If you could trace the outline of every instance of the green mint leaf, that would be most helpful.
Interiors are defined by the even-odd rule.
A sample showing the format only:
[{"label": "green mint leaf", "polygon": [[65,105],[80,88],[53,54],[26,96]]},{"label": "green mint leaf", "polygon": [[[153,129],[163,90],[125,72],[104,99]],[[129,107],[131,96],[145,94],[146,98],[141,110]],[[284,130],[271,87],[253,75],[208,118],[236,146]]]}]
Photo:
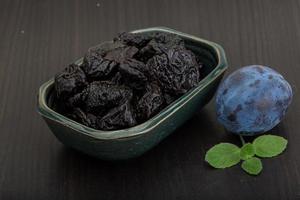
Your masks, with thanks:
[{"label": "green mint leaf", "polygon": [[240,148],[233,144],[227,143],[221,143],[214,146],[206,152],[205,161],[206,161],[212,166],[215,168],[225,168],[230,167],[237,164],[240,160]]},{"label": "green mint leaf", "polygon": [[261,172],[263,168],[262,163],[260,159],[255,157],[253,157],[249,159],[244,161],[243,162],[241,166],[243,170],[252,175],[257,175]]},{"label": "green mint leaf", "polygon": [[284,151],[288,143],[286,139],[282,137],[273,135],[263,135],[258,137],[254,140],[253,145],[255,149],[255,153],[257,156],[265,158],[277,156],[278,155]]},{"label": "green mint leaf", "polygon": [[252,158],[255,154],[255,150],[252,144],[250,143],[246,143],[248,144],[244,144],[242,148],[241,147],[240,157],[242,160],[246,160]]}]

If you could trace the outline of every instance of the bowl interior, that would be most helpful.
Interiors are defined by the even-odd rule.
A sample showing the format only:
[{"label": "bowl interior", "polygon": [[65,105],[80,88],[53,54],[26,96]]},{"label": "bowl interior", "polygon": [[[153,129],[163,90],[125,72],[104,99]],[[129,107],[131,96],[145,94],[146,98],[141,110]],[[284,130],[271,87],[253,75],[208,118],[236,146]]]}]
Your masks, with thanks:
[{"label": "bowl interior", "polygon": [[[218,63],[218,59],[216,53],[212,47],[208,45],[202,43],[202,44],[197,43],[189,38],[183,38],[185,43],[186,48],[190,50],[196,55],[198,61],[199,60],[203,65],[201,71],[201,79],[205,78],[207,75],[215,69]],[[54,90],[53,86],[52,86],[49,91],[48,95],[47,96],[47,103],[50,108],[56,111],[55,104],[54,105],[55,98],[53,94],[54,94]],[[103,43],[98,45],[91,48],[100,48],[109,49],[115,47],[110,45],[112,43],[110,42],[105,42]],[[83,59],[79,59],[79,60],[75,62],[80,65],[82,64]],[[158,32],[162,32],[160,31],[151,31],[144,34],[146,34]],[[164,109],[166,109],[170,106],[168,106]]]},{"label": "bowl interior", "polygon": [[[41,114],[51,119],[67,125],[71,128],[78,130],[95,138],[108,139],[128,137],[141,134],[152,128],[160,123],[174,112],[181,106],[189,101],[194,96],[198,94],[208,84],[213,81],[225,71],[227,67],[226,59],[222,48],[216,44],[193,36],[182,33],[166,28],[162,28],[152,28],[132,31],[136,33],[141,32],[146,34],[154,32],[166,32],[176,34],[183,38],[187,48],[194,52],[198,59],[203,63],[203,67],[201,76],[202,79],[196,87],[187,92],[150,119],[143,123],[130,128],[112,131],[103,131],[84,126],[56,112],[53,102],[54,98],[53,91],[53,79],[41,86],[40,93],[41,96],[39,100],[39,110]],[[81,58],[74,63],[81,64],[83,59]],[[99,45],[105,45],[112,42],[106,42]]]}]

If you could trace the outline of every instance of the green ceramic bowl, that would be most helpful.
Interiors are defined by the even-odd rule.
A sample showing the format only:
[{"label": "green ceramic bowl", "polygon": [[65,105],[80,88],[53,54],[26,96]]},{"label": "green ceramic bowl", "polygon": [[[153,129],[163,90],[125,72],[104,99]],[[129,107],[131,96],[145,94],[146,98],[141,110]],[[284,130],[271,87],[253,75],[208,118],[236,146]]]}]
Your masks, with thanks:
[{"label": "green ceramic bowl", "polygon": [[[227,67],[227,63],[224,51],[221,46],[212,42],[167,28],[161,27],[150,28],[133,31],[131,32],[138,33],[165,32],[178,35],[184,39],[187,47],[200,56],[205,66],[204,71],[204,78],[200,81],[198,86],[192,89],[181,97],[168,106],[159,113],[147,121],[134,127],[120,130],[108,131],[95,130],[78,123],[56,112],[51,107],[51,95],[53,92],[54,79],[49,80],[40,87],[38,97],[38,110],[54,134],[63,144],[98,158],[109,160],[115,160],[126,159],[136,157],[141,155],[156,145],[192,116],[195,112],[199,112],[201,107],[208,103],[214,94],[221,79]],[[81,59],[76,62],[79,64],[83,61]]]}]

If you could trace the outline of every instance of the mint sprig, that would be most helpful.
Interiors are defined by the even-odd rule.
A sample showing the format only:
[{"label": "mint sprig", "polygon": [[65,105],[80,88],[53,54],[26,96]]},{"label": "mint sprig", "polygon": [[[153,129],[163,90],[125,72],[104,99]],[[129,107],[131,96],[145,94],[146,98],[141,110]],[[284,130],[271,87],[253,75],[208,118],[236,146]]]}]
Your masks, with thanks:
[{"label": "mint sprig", "polygon": [[286,148],[288,143],[286,139],[280,136],[270,135],[263,135],[258,137],[251,143],[245,143],[242,137],[241,138],[243,145],[241,148],[233,144],[229,143],[221,143],[214,146],[208,150],[205,157],[205,161],[209,163],[212,167],[220,169],[228,168],[237,164],[242,160],[243,161],[241,166],[243,170],[249,174],[253,175],[257,175],[261,172],[263,168],[262,164],[261,159],[255,157],[255,155],[262,158],[267,158],[274,157],[282,153]]},{"label": "mint sprig", "polygon": [[244,161],[243,161],[241,166],[243,170],[252,175],[257,175],[261,172],[263,168],[262,164],[261,159],[260,159],[256,157],[253,157],[248,159]]},{"label": "mint sprig", "polygon": [[286,148],[288,141],[282,137],[273,135],[264,135],[257,138],[253,141],[253,145],[255,146],[255,150],[256,154],[257,155],[264,158],[267,158],[276,156],[282,153]]},{"label": "mint sprig", "polygon": [[240,162],[240,148],[237,146],[233,144],[229,143],[220,143],[211,148],[206,154],[205,159],[209,164],[215,168],[226,168],[235,165]]},{"label": "mint sprig", "polygon": [[241,149],[240,154],[240,159],[245,160],[252,158],[255,154],[254,144],[253,146],[251,143],[246,143],[248,144],[244,144]]}]

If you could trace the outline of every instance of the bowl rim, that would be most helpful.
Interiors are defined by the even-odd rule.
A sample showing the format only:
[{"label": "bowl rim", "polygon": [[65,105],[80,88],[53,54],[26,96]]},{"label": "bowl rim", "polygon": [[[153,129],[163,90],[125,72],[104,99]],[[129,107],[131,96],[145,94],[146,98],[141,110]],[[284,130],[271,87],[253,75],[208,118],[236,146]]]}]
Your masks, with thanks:
[{"label": "bowl rim", "polygon": [[[152,27],[150,28],[140,29],[130,32],[135,33],[141,33],[157,31],[161,32],[172,33],[184,38],[190,39],[197,42],[204,44],[210,47],[214,52],[216,56],[217,62],[217,66],[206,76],[201,80],[197,86],[186,93],[173,102],[157,114],[151,118],[144,122],[133,127],[127,128],[126,129],[107,131],[94,129],[81,124],[68,118],[63,115],[58,113],[52,109],[47,105],[47,96],[48,92],[51,88],[54,83],[54,77],[40,86],[38,94],[38,112],[44,117],[52,120],[63,125],[90,137],[97,139],[104,140],[121,139],[125,139],[131,137],[136,137],[146,133],[158,126],[162,123],[170,116],[186,104],[195,96],[209,84],[221,75],[227,68],[227,62],[224,50],[221,46],[213,42],[203,39],[197,37],[192,35],[180,32],[169,28],[163,27]],[[74,63],[81,63],[83,59],[81,58]]]}]

